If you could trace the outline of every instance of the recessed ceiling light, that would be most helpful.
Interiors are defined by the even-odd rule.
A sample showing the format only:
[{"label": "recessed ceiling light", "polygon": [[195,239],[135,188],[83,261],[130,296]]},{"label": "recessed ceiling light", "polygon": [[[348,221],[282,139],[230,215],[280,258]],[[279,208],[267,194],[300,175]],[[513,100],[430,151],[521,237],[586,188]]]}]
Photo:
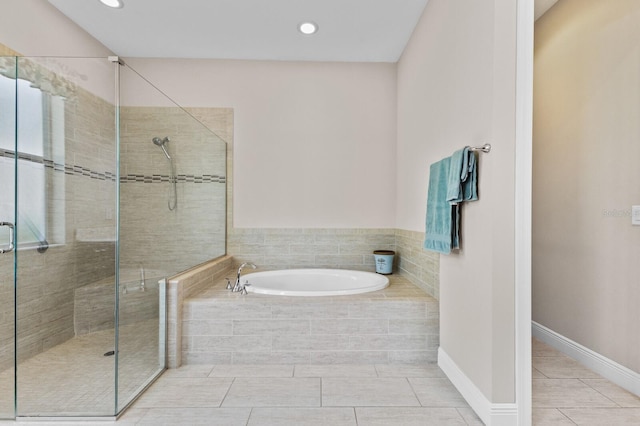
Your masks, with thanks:
[{"label": "recessed ceiling light", "polygon": [[109,7],[114,8],[122,8],[124,5],[123,0],[99,0],[101,3]]},{"label": "recessed ceiling light", "polygon": [[306,35],[311,35],[317,32],[318,30],[318,25],[312,22],[308,21],[309,22],[304,22],[300,24],[299,24],[298,28],[300,32]]}]

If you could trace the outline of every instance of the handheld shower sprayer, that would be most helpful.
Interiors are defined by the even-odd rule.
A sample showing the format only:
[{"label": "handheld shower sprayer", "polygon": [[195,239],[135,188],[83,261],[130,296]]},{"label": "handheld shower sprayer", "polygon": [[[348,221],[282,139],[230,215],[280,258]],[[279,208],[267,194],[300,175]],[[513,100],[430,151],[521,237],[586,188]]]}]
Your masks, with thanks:
[{"label": "handheld shower sprayer", "polygon": [[162,149],[166,157],[169,161],[169,170],[170,174],[169,178],[170,186],[169,198],[168,203],[168,207],[170,211],[174,210],[177,206],[177,198],[176,177],[175,166],[173,160],[169,154],[165,146],[170,140],[168,136],[167,136],[162,139],[158,137],[153,137],[152,140],[153,143],[158,146]]},{"label": "handheld shower sprayer", "polygon": [[171,160],[171,158],[167,151],[164,145],[170,141],[169,137],[165,137],[164,139],[160,139],[159,137],[154,137],[152,140],[154,144],[160,147],[163,151],[167,158],[167,159]]}]

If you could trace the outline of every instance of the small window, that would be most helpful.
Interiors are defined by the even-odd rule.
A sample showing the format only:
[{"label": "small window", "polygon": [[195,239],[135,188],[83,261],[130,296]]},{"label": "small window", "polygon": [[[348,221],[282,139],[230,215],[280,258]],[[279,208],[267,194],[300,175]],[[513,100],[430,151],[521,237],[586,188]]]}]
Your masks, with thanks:
[{"label": "small window", "polygon": [[[0,186],[0,218],[14,218],[14,169],[15,159],[17,155],[17,184],[18,196],[17,241],[20,248],[41,244],[47,241],[47,192],[45,165],[45,150],[49,143],[49,133],[46,123],[50,122],[51,108],[51,96],[37,88],[32,86],[30,82],[23,80],[14,80],[0,75],[0,178],[4,184]],[[17,123],[17,151],[14,131]]]}]

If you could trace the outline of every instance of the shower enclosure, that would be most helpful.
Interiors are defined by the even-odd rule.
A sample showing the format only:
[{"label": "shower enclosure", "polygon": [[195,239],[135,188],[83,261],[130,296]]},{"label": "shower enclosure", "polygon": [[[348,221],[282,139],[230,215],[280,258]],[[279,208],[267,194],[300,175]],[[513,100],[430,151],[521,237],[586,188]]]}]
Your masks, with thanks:
[{"label": "shower enclosure", "polygon": [[[225,253],[226,144],[220,138],[117,58],[52,58],[0,57],[0,290],[0,418],[31,417],[113,417],[122,411],[165,369],[165,285],[167,277]],[[154,136],[172,141],[163,145],[166,153],[152,143]]]}]

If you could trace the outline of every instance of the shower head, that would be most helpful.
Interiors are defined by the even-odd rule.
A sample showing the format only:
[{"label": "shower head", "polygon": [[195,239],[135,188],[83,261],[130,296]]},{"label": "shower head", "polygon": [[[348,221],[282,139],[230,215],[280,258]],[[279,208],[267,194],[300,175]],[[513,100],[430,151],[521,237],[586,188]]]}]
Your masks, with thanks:
[{"label": "shower head", "polygon": [[161,148],[168,159],[171,160],[171,158],[167,151],[164,145],[170,141],[168,137],[163,138],[165,139],[161,139],[158,137],[154,137],[152,140],[153,143]]},{"label": "shower head", "polygon": [[161,146],[170,141],[168,137],[163,138],[165,139],[161,139],[158,137],[154,137],[152,140],[155,145]]}]

